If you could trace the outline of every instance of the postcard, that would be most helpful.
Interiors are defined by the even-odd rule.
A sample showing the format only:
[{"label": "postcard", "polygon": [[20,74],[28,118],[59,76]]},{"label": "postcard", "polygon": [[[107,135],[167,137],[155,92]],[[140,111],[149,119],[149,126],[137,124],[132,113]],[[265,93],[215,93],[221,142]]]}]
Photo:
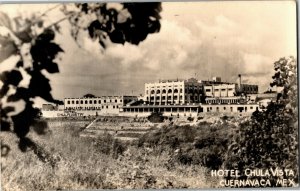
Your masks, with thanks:
[{"label": "postcard", "polygon": [[0,4],[0,35],[1,181],[1,189],[6,191],[128,189],[211,189],[299,187],[299,158],[297,28],[296,1],[242,1],[118,2],[34,3]]}]

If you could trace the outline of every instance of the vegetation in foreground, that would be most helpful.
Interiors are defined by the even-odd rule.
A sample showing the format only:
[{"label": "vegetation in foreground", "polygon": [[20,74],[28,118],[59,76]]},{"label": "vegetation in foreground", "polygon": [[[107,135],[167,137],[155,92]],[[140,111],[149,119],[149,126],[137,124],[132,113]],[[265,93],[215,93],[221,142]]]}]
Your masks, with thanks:
[{"label": "vegetation in foreground", "polygon": [[[208,175],[209,169],[202,166],[203,163],[193,160],[188,163],[184,162],[185,158],[175,151],[180,145],[175,146],[172,142],[172,136],[157,144],[153,145],[150,138],[152,134],[145,135],[138,143],[122,143],[116,140],[108,134],[104,134],[104,136],[97,139],[85,138],[79,136],[80,130],[86,125],[87,121],[49,121],[49,131],[45,136],[39,136],[31,132],[30,137],[35,140],[43,151],[40,155],[34,154],[32,150],[23,154],[14,144],[17,140],[12,134],[6,133],[1,135],[1,139],[7,142],[11,145],[11,149],[7,156],[2,158],[2,186],[3,190],[42,190],[65,189],[112,189],[129,188],[133,189],[152,188],[212,188],[216,186],[216,179],[210,179]],[[198,147],[202,144],[197,142],[197,137],[192,137],[187,142],[182,145],[182,150],[187,149],[188,146]],[[176,129],[182,138],[190,137],[190,128],[186,127],[179,127]],[[171,132],[169,128],[165,127],[156,132],[165,131]],[[193,157],[191,152],[191,156],[186,156],[186,158]]]}]

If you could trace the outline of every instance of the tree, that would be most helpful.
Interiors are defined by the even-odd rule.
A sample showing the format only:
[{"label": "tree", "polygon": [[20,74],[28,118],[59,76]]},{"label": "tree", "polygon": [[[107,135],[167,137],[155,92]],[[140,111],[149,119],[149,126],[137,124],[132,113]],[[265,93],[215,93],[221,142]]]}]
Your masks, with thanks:
[{"label": "tree", "polygon": [[[241,172],[248,168],[251,169],[261,169],[265,170],[278,168],[283,170],[290,169],[294,171],[294,176],[283,175],[283,178],[289,178],[298,183],[298,178],[299,174],[298,169],[298,139],[298,121],[297,76],[296,59],[292,57],[288,58],[282,58],[275,62],[274,65],[275,72],[271,86],[276,86],[279,91],[276,102],[269,104],[265,111],[255,111],[252,115],[251,120],[241,124],[240,128],[234,139],[229,147],[224,165],[226,169],[237,169]],[[276,186],[276,181],[278,177],[270,176],[271,186]],[[249,177],[242,175],[239,179],[259,179],[265,177]]]},{"label": "tree", "polygon": [[[54,40],[56,33],[60,32],[60,23],[67,19],[71,25],[71,33],[76,41],[80,31],[88,31],[89,35],[93,40],[97,40],[102,47],[105,48],[105,39],[109,39],[114,43],[119,43],[123,44],[126,42],[137,45],[146,38],[149,34],[159,32],[160,28],[160,21],[161,3],[119,3],[118,8],[113,8],[104,3],[79,3],[70,5],[62,4],[55,6],[39,16],[34,15],[30,18],[18,18],[12,19],[3,13],[0,13],[0,21],[1,31],[0,42],[1,46],[0,61],[3,65],[8,60],[15,61],[14,67],[10,70],[1,73],[0,78],[2,85],[0,92],[2,102],[1,107],[1,130],[14,132],[19,138],[19,147],[22,151],[26,151],[27,147],[33,147],[33,142],[26,136],[30,129],[30,126],[34,125],[39,111],[33,107],[33,98],[40,97],[49,102],[61,104],[61,101],[55,99],[51,94],[51,87],[49,81],[41,71],[46,71],[51,74],[59,72],[58,64],[55,60],[58,54],[69,50],[63,50]],[[44,16],[57,7],[61,7],[65,17],[44,27]],[[28,87],[20,86],[20,82],[23,78],[23,72],[30,76],[30,81]],[[25,103],[24,109],[17,111],[15,105],[21,101]],[[88,21],[83,24],[82,20]]]},{"label": "tree", "polygon": [[87,98],[96,98],[96,96],[92,94],[86,94],[82,97]]}]

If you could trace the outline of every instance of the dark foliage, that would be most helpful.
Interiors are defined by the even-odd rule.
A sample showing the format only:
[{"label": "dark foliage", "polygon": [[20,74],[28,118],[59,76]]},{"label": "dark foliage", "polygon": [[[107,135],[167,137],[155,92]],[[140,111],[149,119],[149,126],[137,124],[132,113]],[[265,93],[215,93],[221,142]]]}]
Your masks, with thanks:
[{"label": "dark foliage", "polygon": [[[9,113],[15,111],[14,105],[11,109],[1,104],[1,131],[13,131],[20,139],[19,146],[22,151],[26,151],[29,148],[34,148],[34,142],[25,136],[29,131],[31,126],[35,125],[33,129],[39,134],[43,134],[47,126],[36,120],[39,116],[39,110],[33,107],[32,98],[40,97],[49,102],[61,104],[61,101],[54,99],[51,93],[51,86],[48,79],[42,72],[46,71],[51,74],[59,72],[58,64],[54,61],[58,54],[65,51],[55,42],[55,35],[59,30],[59,20],[46,27],[41,17],[26,18],[19,22],[25,24],[15,31],[11,27],[12,20],[5,14],[1,14],[3,18],[0,21],[0,25],[7,27],[13,34],[5,36],[0,36],[1,51],[0,58],[0,63],[13,55],[17,55],[21,57],[16,63],[14,69],[0,73],[0,80],[4,83],[0,90],[0,98],[7,97],[6,102],[14,103],[18,101],[23,100],[25,104],[25,109],[10,117]],[[112,42],[124,44],[126,42],[137,45],[146,38],[148,34],[154,33],[160,31],[160,20],[161,3],[123,3],[121,10],[107,7],[107,3],[77,3],[78,10],[69,11],[65,9],[66,6],[62,4],[62,10],[72,26],[71,33],[76,41],[80,30],[88,30],[90,37],[98,40],[101,47],[106,48],[104,40],[109,38]],[[85,15],[96,15],[95,20],[90,21],[86,27],[80,27],[79,20]],[[20,87],[19,84],[23,77],[21,71],[25,71],[30,77],[29,87]],[[25,54],[21,54],[21,49],[24,44],[30,45],[29,51]],[[44,29],[40,34],[36,34],[32,29],[33,26]],[[129,13],[122,21],[118,20],[124,11]],[[16,89],[15,93],[8,95],[10,88]],[[28,65],[28,55],[32,59]],[[16,36],[18,40],[11,38],[12,35]],[[26,59],[27,64],[24,64]]]},{"label": "dark foliage", "polygon": [[211,169],[216,169],[220,168],[223,163],[228,145],[230,139],[231,139],[233,131],[229,131],[228,128],[233,128],[223,125],[209,126],[212,124],[201,124],[197,127],[193,127],[188,125],[184,126],[179,126],[173,125],[156,130],[150,132],[143,135],[139,140],[138,145],[156,148],[160,148],[162,152],[163,150],[169,150],[172,157],[170,164],[179,163],[185,165],[200,165],[205,166]]},{"label": "dark foliage", "polygon": [[[296,62],[294,58],[286,59],[284,58],[274,63],[276,73],[273,77],[274,81],[271,85],[275,85],[278,87],[283,87],[282,93],[280,93],[276,102],[269,104],[265,111],[257,111],[253,113],[251,120],[241,124],[240,129],[234,138],[229,147],[224,165],[226,169],[237,169],[243,172],[246,168],[253,169],[274,169],[278,168],[283,170],[286,169],[290,169],[294,171],[295,176],[289,177],[285,174],[284,174],[283,178],[289,178],[298,183],[299,172],[298,171],[298,124],[297,97]],[[255,176],[251,177],[241,176],[240,179],[259,179],[263,177]],[[275,187],[277,178],[270,176],[271,185]]]},{"label": "dark foliage", "polygon": [[164,121],[164,117],[163,117],[162,113],[154,112],[152,113],[150,113],[152,114],[148,116],[148,120],[153,123],[162,123]]}]

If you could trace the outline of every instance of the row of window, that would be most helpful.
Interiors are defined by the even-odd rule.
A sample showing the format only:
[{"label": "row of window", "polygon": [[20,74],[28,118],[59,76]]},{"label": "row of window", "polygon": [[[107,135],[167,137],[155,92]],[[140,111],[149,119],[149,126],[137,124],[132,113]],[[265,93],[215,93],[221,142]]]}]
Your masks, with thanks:
[{"label": "row of window", "polygon": [[[76,101],[72,100],[73,101],[68,100],[67,103],[68,104],[80,104],[78,103],[83,104],[97,104],[97,100],[84,100],[86,101],[80,100],[81,101],[77,100]],[[101,100],[98,100],[98,104],[101,104]],[[109,100],[109,103],[112,103],[113,101],[113,100]],[[116,99],[114,101],[116,103],[119,101]],[[106,103],[106,100],[103,100],[103,103]],[[122,100],[118,100],[121,102],[122,102]]]},{"label": "row of window", "polygon": [[178,104],[185,103],[183,101],[179,101],[175,102],[176,101],[166,101],[158,102],[160,101],[153,102],[155,101],[150,101],[151,106],[152,105],[154,104],[161,105],[169,105]]},{"label": "row of window", "polygon": [[237,99],[230,99],[224,100],[220,99],[222,100],[206,100],[206,103],[237,103],[240,101]]},{"label": "row of window", "polygon": [[[101,107],[66,107],[67,110],[73,109],[80,110],[95,110],[106,109],[104,108],[108,109],[110,107],[108,106],[103,106]],[[118,109],[119,107],[117,104],[116,106],[112,106],[113,109]]]},{"label": "row of window", "polygon": [[174,86],[170,85],[168,86],[147,86],[146,89],[156,88],[160,88],[173,87],[182,87],[182,85],[172,85]]},{"label": "row of window", "polygon": [[[205,91],[207,92],[211,92],[213,90],[211,89],[206,89]],[[218,92],[220,89],[214,89],[215,92]],[[233,91],[233,89],[231,88],[229,88],[228,91]],[[222,91],[226,91],[226,89],[221,89],[221,92]]]},{"label": "row of window", "polygon": [[[157,96],[156,96],[156,100],[161,100],[159,99],[165,100],[166,98],[166,96],[161,96],[163,97]],[[196,95],[194,96],[190,95],[189,98],[192,99],[194,98],[196,101],[198,98],[198,96]],[[173,100],[177,100],[178,98],[178,96],[173,96]],[[172,99],[172,96],[167,96],[167,99],[170,100]],[[155,97],[153,95],[152,97],[151,95],[150,100],[154,100]],[[179,96],[179,99],[182,100],[183,96]],[[185,99],[188,99],[188,96],[185,96]],[[146,99],[149,100],[149,98],[147,95]]]},{"label": "row of window", "polygon": [[[166,93],[179,93],[177,92],[183,93],[183,89],[180,89],[178,92],[178,89],[174,89],[174,91],[171,89],[170,88],[167,92],[164,88],[164,90],[160,91],[162,90],[158,90],[154,91],[156,90],[151,90],[150,92],[151,94],[156,94],[154,93],[159,94],[162,92],[163,94]],[[185,92],[192,93],[194,91],[196,90],[194,89],[188,89],[190,90],[186,89],[185,88]],[[146,90],[146,94],[150,93],[149,92],[148,90]],[[201,90],[200,88],[199,90]]]},{"label": "row of window", "polygon": [[[242,107],[238,107],[237,110],[240,112],[244,111],[247,112],[248,107]],[[214,109],[211,107],[207,107],[207,112],[211,111]],[[219,112],[221,108],[217,107],[216,106],[216,111]],[[229,108],[230,112],[233,112],[233,107],[231,107]],[[225,107],[223,107],[223,111],[227,111],[227,108]],[[250,106],[250,108],[249,106],[250,110],[253,110],[253,106]],[[259,107],[256,107],[256,111],[258,108]]]},{"label": "row of window", "polygon": [[258,86],[242,86],[243,90],[246,91],[258,91]]}]

